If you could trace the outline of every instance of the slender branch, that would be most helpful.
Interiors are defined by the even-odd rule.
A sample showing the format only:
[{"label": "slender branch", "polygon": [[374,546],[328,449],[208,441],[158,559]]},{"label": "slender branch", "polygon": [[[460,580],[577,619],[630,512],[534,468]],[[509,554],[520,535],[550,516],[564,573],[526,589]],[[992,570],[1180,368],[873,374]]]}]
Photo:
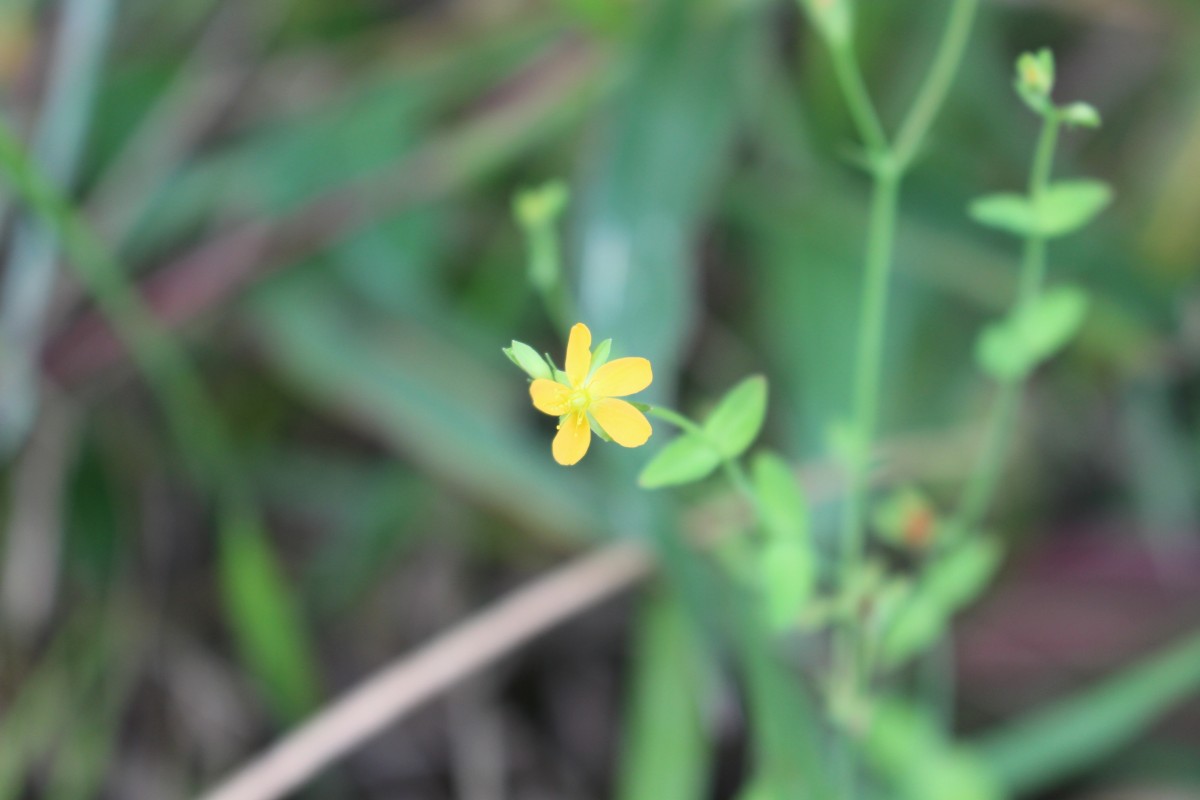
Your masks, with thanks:
[{"label": "slender branch", "polygon": [[868,234],[868,246],[862,295],[855,368],[853,403],[855,441],[848,471],[848,498],[844,510],[841,543],[841,563],[844,580],[861,556],[865,536],[864,527],[867,484],[873,445],[876,434],[889,291],[900,183],[898,173],[883,173],[876,178]]},{"label": "slender branch", "polygon": [[893,152],[898,162],[906,169],[916,156],[944,102],[962,59],[980,0],[955,0],[933,62],[925,79],[896,136]]},{"label": "slender branch", "polygon": [[[959,531],[970,531],[982,523],[999,485],[1027,379],[1002,383],[992,413],[988,420],[981,453],[967,482],[954,519],[953,528]],[[1026,238],[1014,309],[1026,307],[1038,297],[1042,289],[1046,268],[1046,238],[1039,233]],[[1056,115],[1049,114],[1044,121],[1029,178],[1029,196],[1036,207],[1049,182],[1061,124]]]},{"label": "slender branch", "polygon": [[653,565],[645,550],[633,543],[617,543],[581,557],[507,596],[414,652],[401,658],[323,710],[292,733],[203,795],[200,800],[272,800],[289,794],[322,769],[409,712],[542,633],[606,599],[649,574]]},{"label": "slender branch", "polygon": [[866,86],[852,47],[848,44],[836,44],[831,47],[831,56],[836,76],[843,95],[859,134],[868,150],[875,155],[886,153],[889,148],[887,136]]}]

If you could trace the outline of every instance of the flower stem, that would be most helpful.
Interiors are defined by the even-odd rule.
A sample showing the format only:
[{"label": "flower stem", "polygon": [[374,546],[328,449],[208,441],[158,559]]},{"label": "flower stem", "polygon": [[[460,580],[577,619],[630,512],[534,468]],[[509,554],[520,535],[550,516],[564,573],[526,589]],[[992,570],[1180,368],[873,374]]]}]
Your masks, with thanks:
[{"label": "flower stem", "polygon": [[[739,460],[726,457],[721,455],[721,467],[727,478],[737,491],[741,493],[754,510],[758,519],[760,508],[758,497],[753,490],[752,485],[744,468]],[[701,426],[683,414],[661,406],[651,406],[645,413],[663,420],[678,427],[686,433],[697,437],[706,442],[715,452],[720,450],[711,441]]]},{"label": "flower stem", "polygon": [[[953,529],[960,532],[972,530],[981,523],[988,510],[1000,480],[1027,378],[1002,384],[986,428],[982,453],[969,478],[954,519]],[[1040,234],[1032,234],[1026,238],[1014,307],[1016,311],[1034,302],[1041,293],[1046,269],[1046,238]],[[1061,122],[1052,112],[1045,117],[1029,179],[1029,197],[1036,208],[1049,183]]]}]

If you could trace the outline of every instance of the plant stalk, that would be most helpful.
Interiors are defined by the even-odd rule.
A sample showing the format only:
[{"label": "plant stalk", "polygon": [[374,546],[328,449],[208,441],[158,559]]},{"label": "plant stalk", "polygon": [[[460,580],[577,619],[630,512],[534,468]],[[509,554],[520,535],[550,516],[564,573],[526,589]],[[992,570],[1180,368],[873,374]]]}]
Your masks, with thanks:
[{"label": "plant stalk", "polygon": [[[1002,383],[985,431],[982,453],[969,478],[953,522],[953,529],[961,533],[972,530],[983,521],[1000,482],[1010,442],[1013,436],[1021,399],[1027,384],[1027,378]],[[1014,306],[1014,312],[1027,307],[1040,297],[1045,278],[1047,241],[1043,235],[1035,234],[1026,238]],[[1028,192],[1035,206],[1039,203],[1049,183],[1061,123],[1055,114],[1048,114],[1044,121],[1030,175]]]}]

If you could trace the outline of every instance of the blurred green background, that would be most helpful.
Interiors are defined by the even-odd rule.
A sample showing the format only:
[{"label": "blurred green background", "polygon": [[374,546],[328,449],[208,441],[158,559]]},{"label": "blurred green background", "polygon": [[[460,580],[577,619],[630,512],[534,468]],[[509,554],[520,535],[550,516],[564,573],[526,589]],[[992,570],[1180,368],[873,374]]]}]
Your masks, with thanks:
[{"label": "blurred green background", "polygon": [[[561,469],[549,457],[553,423],[530,408],[524,378],[499,353],[514,337],[559,355],[564,335],[526,280],[526,246],[510,211],[516,190],[561,177],[573,191],[563,229],[564,263],[581,317],[621,355],[649,356],[656,371],[649,399],[697,411],[752,371],[772,380],[767,442],[822,477],[828,427],[847,415],[868,183],[849,157],[853,136],[824,51],[791,2],[758,0],[4,0],[0,5],[0,112],[41,171],[66,193],[195,369],[229,441],[212,445],[209,411],[186,407],[188,376],[145,379],[168,335],[156,332],[135,361],[108,324],[130,304],[95,303],[52,227],[4,184],[0,324],[0,441],[5,453],[0,528],[0,798],[166,798],[191,796],[374,669],[599,540],[634,536],[659,551],[694,620],[720,617],[719,600],[678,543],[683,509],[699,492],[641,494],[632,480],[648,453],[601,446],[576,468]],[[1200,6],[1190,0],[985,1],[961,72],[904,195],[882,410],[887,474],[939,497],[954,493],[969,464],[992,389],[972,364],[973,337],[1010,302],[1018,246],[969,222],[970,198],[1023,186],[1037,126],[1010,89],[1012,62],[1020,51],[1049,45],[1059,57],[1058,97],[1093,102],[1105,127],[1066,135],[1056,173],[1102,177],[1118,195],[1100,224],[1051,248],[1051,281],[1084,285],[1095,300],[1081,339],[1033,380],[994,525],[1011,546],[1002,578],[958,625],[956,665],[925,681],[967,738],[1110,674],[1200,625],[1200,416]],[[748,716],[720,643],[675,642],[671,609],[642,614],[636,592],[580,616],[360,748],[305,791],[312,798],[732,798],[748,772]],[[1179,687],[1166,720],[1134,718],[1024,796],[1131,798],[1200,797],[1200,705],[1182,701],[1199,677]],[[885,120],[893,124],[925,71],[949,3],[860,1],[859,57]],[[258,513],[229,528],[213,485],[230,483]],[[192,463],[208,446],[225,462],[199,479]]]}]

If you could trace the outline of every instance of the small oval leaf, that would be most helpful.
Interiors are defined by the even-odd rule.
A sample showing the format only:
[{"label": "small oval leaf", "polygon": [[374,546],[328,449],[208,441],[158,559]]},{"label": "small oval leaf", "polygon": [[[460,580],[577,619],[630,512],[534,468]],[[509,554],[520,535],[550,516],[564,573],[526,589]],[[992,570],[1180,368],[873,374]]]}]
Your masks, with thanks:
[{"label": "small oval leaf", "polygon": [[1028,196],[1011,193],[1001,193],[982,196],[969,205],[969,214],[978,223],[1023,237],[1055,238],[1074,232],[1090,222],[1112,201],[1112,190],[1101,181],[1082,179],[1053,183],[1045,189],[1037,203],[1033,203]]},{"label": "small oval leaf", "polygon": [[1112,190],[1103,182],[1092,180],[1071,180],[1058,182],[1048,186],[1037,204],[1038,231],[1045,237],[1055,237],[1062,236],[1082,228],[1098,215],[1112,200]]},{"label": "small oval leaf", "polygon": [[779,630],[787,630],[795,627],[803,609],[812,595],[816,577],[816,567],[812,550],[807,545],[788,542],[774,542],[768,544],[761,553],[761,573],[767,619],[772,628]]},{"label": "small oval leaf", "polygon": [[794,474],[786,461],[773,453],[764,452],[756,456],[751,467],[752,483],[760,505],[763,525],[767,534],[772,540],[799,544],[808,542],[809,518],[807,503]]},{"label": "small oval leaf", "polygon": [[1062,286],[1047,290],[1036,300],[1019,312],[1016,318],[1017,329],[1033,365],[1043,362],[1059,352],[1077,332],[1085,317],[1088,304],[1086,294],[1076,287]]},{"label": "small oval leaf", "polygon": [[996,572],[1001,560],[1001,548],[994,538],[977,536],[968,539],[965,543],[946,554],[931,567],[923,585],[922,590],[949,612],[957,611],[980,595]]},{"label": "small oval leaf", "polygon": [[684,484],[700,480],[706,477],[714,471],[721,461],[720,456],[706,440],[691,434],[684,434],[670,443],[648,462],[639,475],[638,482],[641,487],[651,489]]},{"label": "small oval leaf", "polygon": [[703,430],[723,458],[735,458],[739,456],[751,445],[761,429],[766,414],[767,398],[767,382],[765,377],[757,375],[744,380],[728,391],[704,422]]},{"label": "small oval leaf", "polygon": [[984,372],[1001,383],[1019,380],[1029,372],[1029,362],[1020,338],[1013,333],[1012,327],[1007,320],[988,325],[982,332],[976,344],[975,354],[977,363]]},{"label": "small oval leaf", "polygon": [[888,667],[898,666],[929,646],[940,637],[948,622],[946,611],[938,601],[919,589],[901,603],[888,629],[883,642],[880,655],[882,663]]},{"label": "small oval leaf", "polygon": [[977,223],[1024,237],[1036,234],[1036,219],[1032,206],[1026,196],[1010,193],[1000,193],[981,197],[973,201],[969,207],[969,214]]}]

